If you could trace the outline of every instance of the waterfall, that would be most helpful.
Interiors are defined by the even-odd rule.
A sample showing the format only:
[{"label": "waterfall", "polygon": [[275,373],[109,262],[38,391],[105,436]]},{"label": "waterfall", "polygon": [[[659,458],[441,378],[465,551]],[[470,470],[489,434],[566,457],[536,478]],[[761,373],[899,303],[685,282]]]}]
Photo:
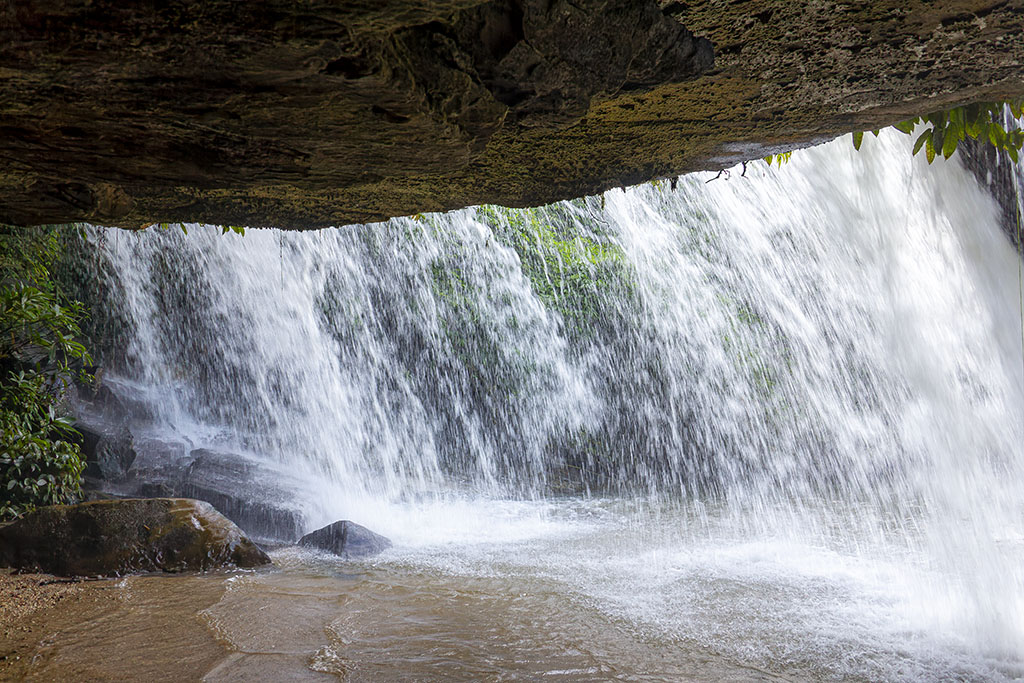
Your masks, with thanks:
[{"label": "waterfall", "polygon": [[[698,174],[527,211],[485,207],[308,233],[249,230],[243,237],[196,225],[137,233],[89,230],[86,247],[107,264],[126,345],[103,350],[109,379],[133,390],[155,418],[153,432],[186,442],[185,449],[218,448],[245,455],[287,479],[310,528],[347,516],[414,544],[441,508],[468,519],[444,524],[445,533],[495,511],[546,510],[562,501],[613,501],[646,528],[636,553],[658,567],[669,556],[646,557],[642,550],[720,539],[775,539],[775,548],[813,548],[810,564],[828,556],[901,562],[926,585],[912,586],[915,618],[894,617],[892,639],[924,620],[956,646],[1017,661],[1024,636],[1024,531],[1019,483],[1024,473],[1024,371],[1018,281],[1020,259],[998,227],[997,206],[955,161],[927,166],[898,135],[885,133],[855,153],[847,140],[800,152],[781,170],[757,165],[710,182]],[[600,571],[577,569],[591,595],[632,618],[660,609],[658,595],[621,587],[607,567],[633,560],[616,554]],[[899,572],[871,576],[890,583]]]}]

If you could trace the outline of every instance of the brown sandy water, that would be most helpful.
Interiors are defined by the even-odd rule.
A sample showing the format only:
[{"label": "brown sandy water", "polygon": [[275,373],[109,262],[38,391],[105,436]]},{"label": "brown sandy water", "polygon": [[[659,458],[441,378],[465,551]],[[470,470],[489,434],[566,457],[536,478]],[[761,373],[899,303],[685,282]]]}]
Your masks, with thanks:
[{"label": "brown sandy water", "polygon": [[0,664],[0,679],[35,681],[142,681],[489,680],[768,680],[772,677],[696,651],[685,651],[648,637],[572,599],[556,585],[515,576],[466,578],[425,570],[312,562],[287,556],[278,568],[261,571],[182,576],[150,575],[75,584],[74,594],[57,604],[41,608],[28,617],[28,629],[5,644],[18,654]]},{"label": "brown sandy water", "polygon": [[217,602],[223,593],[224,575],[189,576],[149,575],[74,584],[76,590],[57,604],[45,606],[19,618],[22,627],[11,634],[3,649],[11,654],[0,666],[0,678],[8,680],[57,681],[154,680],[197,680],[224,656],[224,650],[197,616],[197,611]]}]

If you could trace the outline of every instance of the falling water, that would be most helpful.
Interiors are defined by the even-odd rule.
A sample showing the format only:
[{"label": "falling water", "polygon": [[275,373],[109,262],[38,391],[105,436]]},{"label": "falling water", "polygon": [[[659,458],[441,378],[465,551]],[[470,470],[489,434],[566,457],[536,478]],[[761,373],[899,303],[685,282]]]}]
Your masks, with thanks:
[{"label": "falling water", "polygon": [[923,679],[1024,677],[1024,519],[1019,485],[1024,468],[1024,382],[1017,253],[999,230],[996,205],[955,161],[926,166],[897,135],[883,135],[856,154],[845,141],[798,153],[780,170],[758,166],[709,182],[697,175],[528,211],[482,208],[309,233],[249,230],[244,237],[194,225],[136,233],[91,231],[87,241],[109,265],[125,346],[105,349],[109,377],[145,397],[167,438],[238,452],[282,473],[310,529],[340,518],[352,518],[396,539],[386,563],[468,577],[529,577],[554,583],[572,600],[673,648],[686,643],[751,667],[809,675]]}]

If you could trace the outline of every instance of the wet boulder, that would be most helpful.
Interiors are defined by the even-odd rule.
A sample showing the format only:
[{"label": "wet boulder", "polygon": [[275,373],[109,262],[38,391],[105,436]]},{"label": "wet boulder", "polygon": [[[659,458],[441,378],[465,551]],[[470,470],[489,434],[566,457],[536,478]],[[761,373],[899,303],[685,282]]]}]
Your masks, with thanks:
[{"label": "wet boulder", "polygon": [[74,425],[81,436],[79,444],[86,459],[85,476],[93,479],[114,482],[123,481],[136,458],[133,437],[126,425],[102,424],[80,420]]},{"label": "wet boulder", "polygon": [[348,559],[368,557],[378,554],[392,547],[391,540],[351,521],[343,520],[334,523],[305,535],[298,541],[300,546],[319,548]]},{"label": "wet boulder", "polygon": [[87,459],[83,485],[87,496],[95,497],[100,493],[122,498],[149,498],[178,497],[205,501],[236,524],[250,537],[259,541],[291,543],[300,537],[305,524],[300,502],[301,492],[308,489],[308,482],[296,476],[293,469],[251,454],[200,448],[184,435],[170,433],[154,419],[159,410],[160,394],[127,380],[104,374],[94,387],[75,386],[68,399],[81,437],[79,442]]},{"label": "wet boulder", "polygon": [[270,563],[269,557],[234,524],[206,502],[177,498],[108,500],[40,508],[0,529],[0,566],[67,576],[109,576],[148,571],[199,571],[225,567],[254,567]]},{"label": "wet boulder", "polygon": [[239,454],[208,449],[195,449],[190,454],[191,462],[183,471],[178,479],[171,483],[177,495],[207,501],[252,536],[264,540],[292,542],[300,536],[304,521],[301,510],[296,507],[297,492],[302,490],[302,483],[292,480],[289,473],[272,468],[267,464]]},{"label": "wet boulder", "polygon": [[132,382],[101,371],[97,371],[94,387],[75,386],[71,396],[72,409],[76,414],[85,413],[108,422],[126,423],[136,421],[150,422],[157,416],[154,407],[154,397],[149,389],[139,386]]},{"label": "wet boulder", "polygon": [[91,392],[87,387],[75,386],[69,395],[68,400],[75,419],[75,427],[80,436],[78,442],[86,459],[85,477],[89,480],[122,481],[136,458],[129,410],[114,390],[104,382]]}]

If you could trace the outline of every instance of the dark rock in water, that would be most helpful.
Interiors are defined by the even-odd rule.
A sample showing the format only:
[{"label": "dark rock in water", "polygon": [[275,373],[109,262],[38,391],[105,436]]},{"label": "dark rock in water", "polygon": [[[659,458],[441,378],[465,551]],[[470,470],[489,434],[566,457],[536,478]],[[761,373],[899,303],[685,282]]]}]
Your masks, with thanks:
[{"label": "dark rock in water", "polygon": [[300,539],[299,545],[323,549],[345,558],[360,558],[375,555],[393,546],[390,540],[362,526],[346,520],[342,520],[307,534]]},{"label": "dark rock in water", "polygon": [[224,567],[256,567],[271,562],[265,552],[242,533],[238,527],[203,501],[164,498],[98,501],[66,506],[43,507],[0,529],[0,566],[67,576],[108,576],[147,571],[198,571]]}]

